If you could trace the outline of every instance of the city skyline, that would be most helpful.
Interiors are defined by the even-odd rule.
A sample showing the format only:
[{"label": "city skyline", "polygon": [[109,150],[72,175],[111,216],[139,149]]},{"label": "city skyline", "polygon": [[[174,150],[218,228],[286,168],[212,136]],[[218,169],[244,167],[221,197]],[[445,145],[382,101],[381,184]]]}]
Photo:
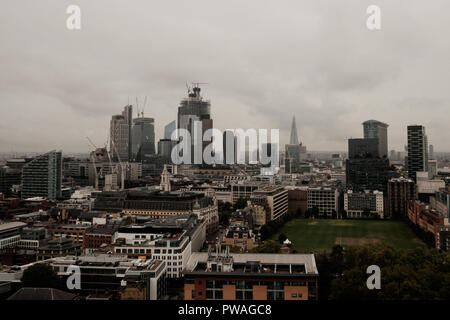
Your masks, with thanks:
[{"label": "city skyline", "polygon": [[[280,145],[288,144],[291,119],[295,115],[300,141],[312,151],[345,151],[348,138],[362,137],[360,123],[373,118],[389,125],[388,149],[402,151],[407,141],[407,126],[415,123],[426,126],[430,141],[437,152],[450,151],[444,138],[448,120],[437,115],[446,111],[450,98],[446,85],[450,77],[447,61],[449,45],[443,38],[449,28],[442,6],[415,1],[410,6],[384,1],[378,1],[383,10],[383,29],[374,33],[364,28],[367,4],[351,0],[345,7],[328,1],[306,2],[291,2],[287,5],[270,2],[262,9],[250,1],[244,5],[232,2],[211,4],[205,1],[180,2],[175,6],[160,2],[147,3],[141,0],[127,7],[116,7],[105,1],[78,1],[84,16],[82,30],[71,32],[65,28],[65,2],[48,1],[39,5],[39,10],[28,10],[24,4],[7,2],[2,6],[0,36],[5,39],[0,61],[0,104],[8,116],[0,119],[0,152],[46,152],[57,148],[69,153],[90,151],[84,137],[89,136],[96,144],[103,145],[108,135],[110,117],[138,97],[149,96],[144,115],[155,119],[155,141],[163,137],[164,125],[176,119],[179,102],[186,94],[185,82],[206,81],[201,90],[211,102],[211,114],[218,129],[237,128],[280,128]],[[178,20],[175,26],[169,20]]]}]

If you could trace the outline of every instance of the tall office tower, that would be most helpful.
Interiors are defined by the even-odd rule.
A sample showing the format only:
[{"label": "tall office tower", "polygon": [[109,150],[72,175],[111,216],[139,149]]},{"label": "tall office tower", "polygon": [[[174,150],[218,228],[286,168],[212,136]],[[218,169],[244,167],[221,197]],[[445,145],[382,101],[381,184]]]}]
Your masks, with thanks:
[{"label": "tall office tower", "polygon": [[408,151],[407,166],[408,176],[416,182],[417,182],[416,175],[417,172],[421,172],[428,171],[428,154],[427,137],[425,131],[425,127],[421,125],[411,125],[407,127],[408,139]]},{"label": "tall office tower", "polygon": [[166,139],[170,140],[171,138],[172,133],[175,131],[176,127],[176,121],[172,121],[164,127],[164,139]]},{"label": "tall office tower", "polygon": [[133,110],[132,105],[129,105],[125,106],[123,111],[122,114],[126,123],[127,123],[128,127],[128,144],[127,142],[128,148],[128,159],[130,160],[132,157],[132,122],[133,116],[132,114]]},{"label": "tall office tower", "polygon": [[55,200],[61,196],[62,170],[62,153],[60,152],[52,151],[37,157],[25,165],[22,172],[22,199],[25,199],[35,197],[42,197],[51,200]]},{"label": "tall office tower", "polygon": [[[194,122],[198,121],[201,122],[202,131],[197,133],[198,139],[202,140],[199,135],[203,136],[205,131],[213,128],[213,121],[211,118],[211,104],[209,100],[203,99],[200,93],[201,89],[196,85],[193,89],[188,91],[188,97],[182,100],[178,109],[178,129],[187,129],[191,135],[191,147],[192,165],[194,162],[194,126]],[[204,150],[212,141],[212,139],[208,141],[202,141],[202,155]]]},{"label": "tall office tower", "polygon": [[435,160],[434,155],[434,147],[431,143],[429,146],[429,159],[431,160]]},{"label": "tall office tower", "polygon": [[[226,164],[236,164],[237,162],[237,142],[236,144],[237,139],[233,131],[231,130],[225,130],[223,133],[223,163]],[[229,159],[226,158],[228,157]]]},{"label": "tall office tower", "polygon": [[369,139],[374,139],[372,138],[378,139],[378,143],[379,153],[380,157],[388,157],[388,141],[387,132],[388,124],[375,120],[369,120],[364,122],[363,121],[364,138]]},{"label": "tall office tower", "polygon": [[380,157],[379,150],[379,140],[374,138],[370,139],[348,139],[348,150],[349,158],[346,162],[346,185],[354,191],[373,190],[386,191],[389,172],[389,160],[385,157]]},{"label": "tall office tower", "polygon": [[290,136],[290,143],[285,145],[285,173],[296,173],[300,171],[300,166],[302,146],[298,138],[296,124],[295,119],[294,115],[292,122]]},{"label": "tall office tower", "polygon": [[133,120],[132,137],[132,160],[137,161],[144,161],[151,156],[155,154],[155,141],[154,118],[140,117]]},{"label": "tall office tower", "polygon": [[113,115],[110,124],[110,150],[113,155],[113,159],[117,160],[119,155],[121,161],[129,161],[132,157],[132,105],[124,106],[124,109],[121,115]]}]

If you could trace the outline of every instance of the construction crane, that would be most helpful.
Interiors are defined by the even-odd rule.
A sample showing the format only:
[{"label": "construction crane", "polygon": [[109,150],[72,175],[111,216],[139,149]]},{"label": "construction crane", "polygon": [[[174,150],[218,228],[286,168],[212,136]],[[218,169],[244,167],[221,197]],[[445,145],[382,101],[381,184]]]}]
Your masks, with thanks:
[{"label": "construction crane", "polygon": [[112,140],[111,140],[113,148],[116,153],[121,169],[121,190],[124,190],[124,181],[125,169],[122,162],[120,158],[120,156],[115,145],[114,141]]},{"label": "construction crane", "polygon": [[192,82],[192,83],[195,87],[199,87],[199,85],[209,84],[210,83],[196,82]]},{"label": "construction crane", "polygon": [[93,168],[95,176],[94,188],[97,190],[98,190],[99,184],[99,172],[97,172],[96,161],[95,163],[96,152],[95,152],[97,148],[93,143],[89,137],[86,137],[89,142],[94,148],[94,153],[92,154],[91,152],[91,160],[93,164]]},{"label": "construction crane", "polygon": [[144,102],[145,103],[141,104],[141,108],[139,108],[139,104],[138,97],[136,97],[136,104],[137,116],[138,118],[142,117],[143,119],[144,115],[144,112],[147,101],[147,96],[144,97]]},{"label": "construction crane", "polygon": [[97,149],[97,147],[87,135],[86,138],[92,146],[96,149]]}]

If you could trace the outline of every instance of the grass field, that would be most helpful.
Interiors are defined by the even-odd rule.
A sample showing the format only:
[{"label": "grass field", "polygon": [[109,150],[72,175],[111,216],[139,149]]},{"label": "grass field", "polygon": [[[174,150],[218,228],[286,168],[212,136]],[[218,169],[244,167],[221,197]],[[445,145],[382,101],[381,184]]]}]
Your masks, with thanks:
[{"label": "grass field", "polygon": [[316,252],[331,249],[334,244],[349,245],[358,245],[368,243],[385,243],[389,244],[395,248],[402,248],[409,249],[424,245],[413,233],[405,223],[400,221],[364,220],[355,220],[293,219],[284,225],[280,231],[271,238],[277,240],[280,233],[284,233],[292,243],[293,248],[300,252]]}]

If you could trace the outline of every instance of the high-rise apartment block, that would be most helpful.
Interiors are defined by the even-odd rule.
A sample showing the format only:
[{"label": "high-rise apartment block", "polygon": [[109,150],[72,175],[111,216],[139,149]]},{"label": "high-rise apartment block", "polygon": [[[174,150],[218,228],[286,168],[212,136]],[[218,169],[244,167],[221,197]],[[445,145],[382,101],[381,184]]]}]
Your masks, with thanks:
[{"label": "high-rise apartment block", "polygon": [[425,127],[421,125],[411,125],[407,127],[408,139],[408,143],[407,147],[408,149],[407,166],[408,176],[416,182],[416,173],[428,171],[428,150],[427,137],[425,131]]},{"label": "high-rise apartment block", "polygon": [[37,197],[42,197],[51,200],[55,200],[61,196],[62,170],[62,152],[52,151],[37,157],[25,165],[22,172],[22,199]]}]

